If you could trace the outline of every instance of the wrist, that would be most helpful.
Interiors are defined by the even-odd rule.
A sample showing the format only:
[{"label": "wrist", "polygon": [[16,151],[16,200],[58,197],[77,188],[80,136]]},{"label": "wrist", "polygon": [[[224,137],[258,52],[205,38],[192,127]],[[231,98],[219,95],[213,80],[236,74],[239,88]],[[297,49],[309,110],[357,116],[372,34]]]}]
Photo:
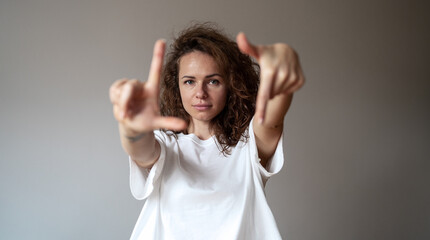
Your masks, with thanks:
[{"label": "wrist", "polygon": [[133,143],[138,141],[145,137],[148,133],[144,132],[145,133],[141,133],[133,136],[125,135],[123,135],[125,139],[126,138],[129,141]]},{"label": "wrist", "polygon": [[120,136],[128,141],[133,143],[138,141],[140,140],[149,134],[151,132],[141,132],[133,130],[128,128],[122,124],[119,124]]}]

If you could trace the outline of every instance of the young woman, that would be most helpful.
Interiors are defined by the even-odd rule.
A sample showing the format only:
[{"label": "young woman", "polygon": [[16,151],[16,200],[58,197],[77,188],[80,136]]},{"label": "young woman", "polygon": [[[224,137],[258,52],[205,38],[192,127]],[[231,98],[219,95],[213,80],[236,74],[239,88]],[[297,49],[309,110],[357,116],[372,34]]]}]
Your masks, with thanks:
[{"label": "young woman", "polygon": [[[281,43],[264,46],[251,45],[242,32],[237,35],[237,43],[229,39],[219,30],[207,24],[193,26],[183,31],[172,45],[162,73],[165,41],[156,41],[148,81],[122,79],[115,82],[109,89],[114,115],[118,121],[122,146],[130,157],[130,183],[132,192],[135,197],[146,201],[130,239],[281,239],[280,235],[264,194],[264,186],[269,177],[279,172],[283,164],[282,134],[284,117],[290,105],[293,93],[303,85],[304,79],[297,55],[291,47]],[[253,56],[258,65],[248,57]]]}]

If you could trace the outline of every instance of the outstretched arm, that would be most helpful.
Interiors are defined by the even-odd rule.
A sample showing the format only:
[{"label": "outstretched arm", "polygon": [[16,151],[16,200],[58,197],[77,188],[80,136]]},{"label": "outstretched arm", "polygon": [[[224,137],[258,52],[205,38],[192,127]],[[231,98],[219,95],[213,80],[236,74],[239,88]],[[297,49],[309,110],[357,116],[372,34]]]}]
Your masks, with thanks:
[{"label": "outstretched arm", "polygon": [[174,130],[181,130],[186,128],[186,123],[182,119],[171,117],[164,117],[160,116],[159,105],[160,78],[163,61],[165,46],[165,42],[160,40],[155,43],[148,81],[146,82],[140,82],[135,79],[121,79],[112,84],[110,88],[110,98],[113,105],[113,113],[119,124],[119,129],[121,142],[124,149],[137,164],[142,167],[149,168],[158,160],[160,153],[160,147],[154,136],[153,130],[162,128]]},{"label": "outstretched arm", "polygon": [[242,52],[255,58],[259,64],[261,69],[260,78],[260,84],[257,96],[256,105],[256,111],[254,117],[253,127],[257,146],[262,165],[266,167],[267,162],[274,153],[283,129],[283,125],[284,117],[288,110],[292,100],[292,96],[294,92],[301,88],[304,83],[304,78],[297,53],[289,45],[282,43],[278,43],[271,45],[252,45],[247,39],[244,33],[237,34],[237,42],[239,47]]}]

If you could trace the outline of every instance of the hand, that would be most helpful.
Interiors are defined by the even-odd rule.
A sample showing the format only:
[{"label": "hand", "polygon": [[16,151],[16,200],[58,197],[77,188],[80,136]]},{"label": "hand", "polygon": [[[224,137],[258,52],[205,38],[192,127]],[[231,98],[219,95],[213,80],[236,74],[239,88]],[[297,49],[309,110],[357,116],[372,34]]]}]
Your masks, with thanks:
[{"label": "hand", "polygon": [[238,46],[241,52],[251,56],[256,59],[260,66],[260,85],[257,96],[256,105],[256,111],[255,115],[261,124],[264,120],[266,111],[266,107],[269,100],[280,94],[291,94],[301,88],[304,83],[304,78],[297,54],[291,47],[283,43],[279,43],[271,45],[252,45],[247,39],[244,33],[239,33],[237,36],[237,40]]},{"label": "hand", "polygon": [[161,128],[179,131],[187,127],[186,122],[180,118],[170,117],[162,117],[160,114],[159,105],[160,79],[163,62],[165,47],[165,41],[159,40],[155,43],[148,81],[146,82],[140,82],[135,79],[121,79],[114,82],[110,88],[110,98],[113,105],[113,112],[115,117],[125,130],[127,135],[136,135],[141,133],[148,132]]}]

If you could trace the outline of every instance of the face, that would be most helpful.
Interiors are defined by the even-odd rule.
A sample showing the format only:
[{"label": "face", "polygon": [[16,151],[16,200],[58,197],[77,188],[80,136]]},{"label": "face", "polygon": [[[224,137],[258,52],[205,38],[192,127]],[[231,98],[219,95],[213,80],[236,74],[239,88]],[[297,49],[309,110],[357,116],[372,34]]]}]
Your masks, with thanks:
[{"label": "face", "polygon": [[226,103],[227,89],[226,84],[217,64],[213,58],[209,55],[199,51],[195,51],[182,56],[179,63],[179,87],[183,106],[192,119],[192,124],[196,124],[197,121],[208,123],[223,110]]}]

